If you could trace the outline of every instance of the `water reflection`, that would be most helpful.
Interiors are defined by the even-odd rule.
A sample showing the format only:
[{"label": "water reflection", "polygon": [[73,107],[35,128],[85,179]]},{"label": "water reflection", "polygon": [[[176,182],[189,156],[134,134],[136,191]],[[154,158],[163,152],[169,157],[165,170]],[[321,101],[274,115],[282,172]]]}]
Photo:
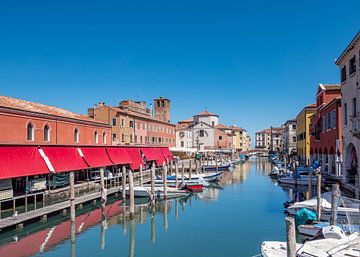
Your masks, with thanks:
[{"label": "water reflection", "polygon": [[[69,217],[50,217],[46,223],[38,223],[29,225],[22,231],[13,231],[0,233],[0,256],[24,257],[38,255],[43,256],[43,253],[48,252],[68,240],[68,244],[71,257],[76,257],[76,246],[79,242],[78,235],[87,232],[88,229],[95,226],[99,226],[98,238],[100,253],[92,252],[91,257],[107,250],[106,235],[110,228],[119,229],[115,225],[119,225],[125,240],[128,238],[128,252],[129,256],[135,256],[135,251],[136,229],[137,224],[145,224],[149,218],[149,238],[152,244],[156,243],[156,217],[162,216],[162,225],[165,232],[169,231],[170,221],[178,221],[180,216],[187,215],[186,208],[191,208],[195,203],[195,201],[211,201],[218,200],[222,190],[225,185],[243,183],[248,177],[250,170],[250,162],[237,167],[233,172],[225,172],[219,183],[205,189],[204,192],[183,198],[159,202],[154,205],[149,206],[147,199],[136,199],[135,214],[132,218],[128,211],[128,203],[120,200],[113,199],[109,199],[109,204],[103,207],[92,204],[84,205],[83,209],[77,211],[75,222],[68,220]],[[90,240],[87,244],[91,244]]]}]

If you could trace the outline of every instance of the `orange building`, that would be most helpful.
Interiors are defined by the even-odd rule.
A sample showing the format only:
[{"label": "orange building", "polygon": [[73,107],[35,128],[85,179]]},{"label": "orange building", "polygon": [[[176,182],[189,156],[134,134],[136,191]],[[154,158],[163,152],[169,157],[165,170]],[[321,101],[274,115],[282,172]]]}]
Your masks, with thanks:
[{"label": "orange building", "polygon": [[14,98],[4,96],[0,96],[0,144],[8,144],[53,145],[107,145],[111,144],[111,127],[107,124],[90,118],[84,115],[77,114],[60,108]]},{"label": "orange building", "polygon": [[144,101],[136,101],[128,100],[120,102],[119,106],[110,106],[100,103],[92,108],[88,108],[88,116],[95,119],[106,123],[112,125],[112,135],[111,140],[113,145],[158,145],[171,147],[175,145],[175,125],[170,123],[170,100],[161,97],[154,100],[155,109],[153,114],[152,105],[148,109]]}]

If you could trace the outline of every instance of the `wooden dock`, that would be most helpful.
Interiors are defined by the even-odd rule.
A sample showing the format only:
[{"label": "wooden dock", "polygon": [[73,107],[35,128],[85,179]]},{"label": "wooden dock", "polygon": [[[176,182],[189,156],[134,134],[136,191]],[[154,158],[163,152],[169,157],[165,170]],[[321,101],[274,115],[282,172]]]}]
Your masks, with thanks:
[{"label": "wooden dock", "polygon": [[[35,220],[39,220],[45,217],[50,214],[63,211],[65,209],[70,208],[70,201],[66,199],[66,201],[58,203],[53,204],[45,207],[19,214],[16,216],[0,219],[0,231],[8,228],[17,227],[22,227],[25,222],[29,222]],[[101,198],[101,191],[92,193],[82,196],[75,198],[75,205],[81,204],[95,200]],[[122,189],[121,185],[107,189],[107,195],[112,195],[116,193],[121,193]],[[143,178],[143,183],[147,183],[151,181],[150,175],[150,171],[144,171]],[[140,176],[137,173],[134,177],[135,182],[138,182],[140,180]],[[128,183],[125,185],[128,186]]]}]

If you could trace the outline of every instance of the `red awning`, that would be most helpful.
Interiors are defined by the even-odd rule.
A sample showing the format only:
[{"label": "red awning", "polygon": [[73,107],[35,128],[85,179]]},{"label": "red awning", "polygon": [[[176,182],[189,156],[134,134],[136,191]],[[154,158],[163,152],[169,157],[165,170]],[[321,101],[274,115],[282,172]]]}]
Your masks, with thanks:
[{"label": "red awning", "polygon": [[144,166],[144,165],[140,152],[139,148],[126,148],[127,151],[129,155],[132,160],[131,166],[130,164],[132,170],[136,170],[140,168],[140,164],[143,168]]},{"label": "red awning", "polygon": [[88,168],[88,166],[84,160],[80,155],[77,147],[65,147],[49,146],[40,147],[42,148],[45,154],[49,159],[56,172],[60,172],[71,171],[86,169]]},{"label": "red awning", "polygon": [[114,165],[114,163],[110,160],[105,148],[106,147],[81,147],[81,150],[84,156],[84,158],[86,162],[91,168],[95,168],[109,166]]},{"label": "red awning", "polygon": [[133,161],[128,152],[126,148],[116,147],[107,147],[106,150],[111,161],[115,164],[129,164],[133,163]]},{"label": "red awning", "polygon": [[165,147],[163,148],[161,148],[163,155],[167,160],[172,160],[173,158],[173,156],[170,151],[169,148]]},{"label": "red awning", "polygon": [[43,174],[48,174],[49,170],[46,165],[44,160],[41,156],[36,146],[0,146],[0,179],[4,179]]},{"label": "red awning", "polygon": [[144,154],[147,161],[155,161],[157,166],[162,166],[163,162],[167,162],[166,161],[160,148],[141,148],[141,152]]}]

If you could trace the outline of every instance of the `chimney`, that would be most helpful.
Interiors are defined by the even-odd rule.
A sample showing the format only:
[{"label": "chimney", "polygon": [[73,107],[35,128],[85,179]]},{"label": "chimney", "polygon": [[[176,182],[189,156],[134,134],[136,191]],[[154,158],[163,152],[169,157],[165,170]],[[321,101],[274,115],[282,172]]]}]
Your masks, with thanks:
[{"label": "chimney", "polygon": [[150,108],[149,106],[150,112],[150,116],[153,117],[153,107],[151,102],[150,104]]}]

